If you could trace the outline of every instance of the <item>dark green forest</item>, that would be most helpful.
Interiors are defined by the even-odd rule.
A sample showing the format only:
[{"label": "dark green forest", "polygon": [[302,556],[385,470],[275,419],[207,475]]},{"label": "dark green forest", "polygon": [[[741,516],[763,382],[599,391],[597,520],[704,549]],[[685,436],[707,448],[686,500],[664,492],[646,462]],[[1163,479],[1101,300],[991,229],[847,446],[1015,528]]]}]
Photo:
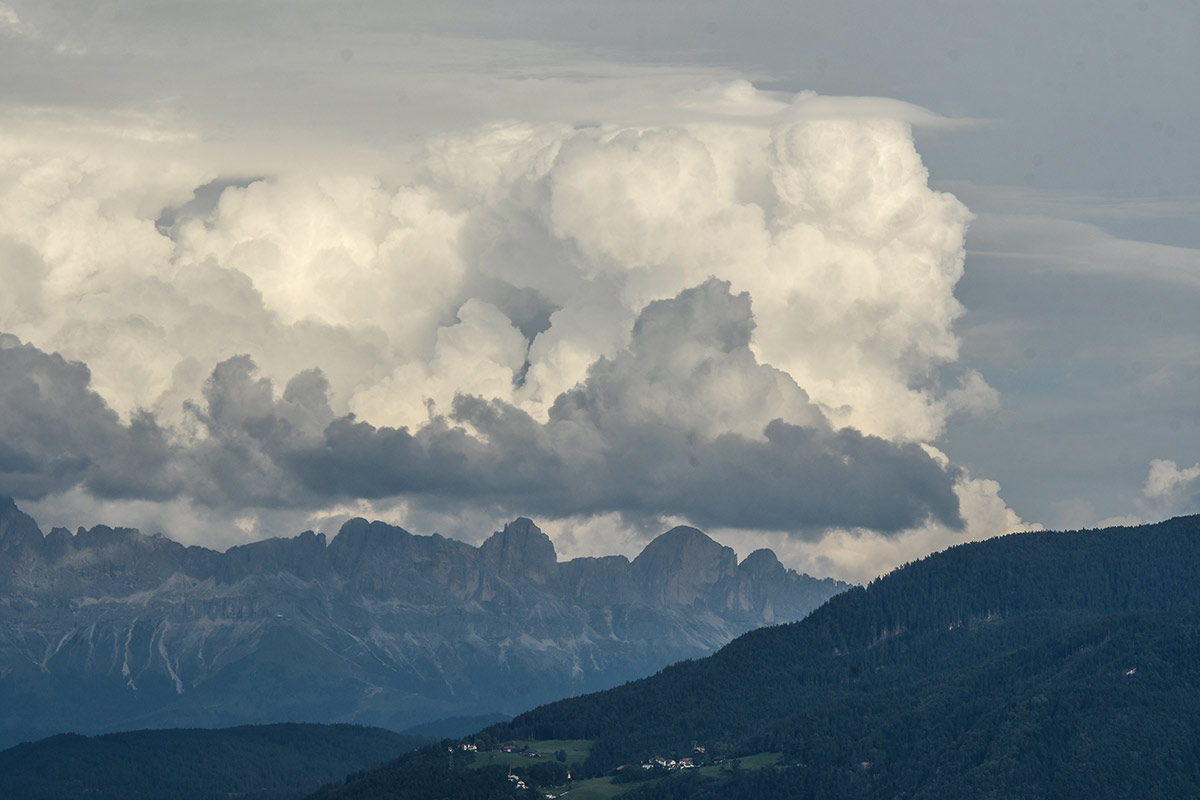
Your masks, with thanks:
[{"label": "dark green forest", "polygon": [[379,729],[352,725],[281,724],[210,730],[193,729],[147,730],[90,737],[64,734],[0,751],[0,797],[27,800],[164,800],[212,800],[216,798],[253,798],[257,800],[288,800],[301,797],[328,782],[382,763],[429,740]]},{"label": "dark green forest", "polygon": [[[827,797],[1024,798],[1190,797],[1200,795],[1200,516],[1133,528],[1017,534],[956,547],[911,564],[833,599],[801,622],[747,633],[710,658],[672,665],[655,676],[614,689],[547,705],[468,738],[484,748],[509,740],[584,739],[593,742],[589,756],[573,766],[575,779],[613,775],[654,755],[681,757],[702,744],[708,759],[727,763],[630,784],[628,798],[823,798]],[[470,777],[474,789],[455,789],[454,776],[468,774],[463,758],[452,768],[435,748],[412,753],[356,781],[320,797],[488,797],[477,772]],[[780,753],[779,766],[744,771],[731,761],[740,755]],[[437,774],[441,787],[434,794],[407,793],[405,783]]]}]

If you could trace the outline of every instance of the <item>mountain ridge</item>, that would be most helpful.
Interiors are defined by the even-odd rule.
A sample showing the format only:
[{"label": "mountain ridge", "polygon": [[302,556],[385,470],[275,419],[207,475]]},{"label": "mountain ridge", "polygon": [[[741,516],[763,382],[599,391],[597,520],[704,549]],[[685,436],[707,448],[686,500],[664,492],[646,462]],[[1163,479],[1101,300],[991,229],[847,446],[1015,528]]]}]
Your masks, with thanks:
[{"label": "mountain ridge", "polygon": [[651,574],[622,556],[558,561],[552,541],[529,518],[517,518],[477,546],[359,518],[347,521],[332,539],[310,531],[216,551],[125,528],[55,529],[43,536],[35,521],[10,502],[0,506],[0,713],[0,744],[67,730],[99,734],[115,728],[236,725],[283,721],[363,723],[400,729],[446,717],[496,712],[515,713],[534,704],[638,678],[678,659],[705,655],[749,628],[802,616],[846,584],[809,578],[758,555],[744,571],[734,559],[702,580],[684,573],[722,547],[705,536],[647,544],[648,551],[677,551]]},{"label": "mountain ridge", "polygon": [[130,731],[89,737],[66,733],[0,751],[0,796],[25,800],[65,800],[75,798],[94,800],[208,800],[215,797],[254,797],[263,800],[292,800],[330,781],[342,780],[345,775],[383,762],[429,741],[428,737],[348,725],[310,725],[284,723],[213,730],[183,729]]}]

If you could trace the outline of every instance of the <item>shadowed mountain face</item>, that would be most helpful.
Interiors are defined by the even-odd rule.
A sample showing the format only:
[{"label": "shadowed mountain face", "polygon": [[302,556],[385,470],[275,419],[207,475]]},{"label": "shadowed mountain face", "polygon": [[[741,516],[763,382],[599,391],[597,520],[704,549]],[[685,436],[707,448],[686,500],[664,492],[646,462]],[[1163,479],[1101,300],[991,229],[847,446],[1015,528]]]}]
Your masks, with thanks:
[{"label": "shadowed mountain face", "polygon": [[693,528],[675,528],[649,544],[632,563],[620,556],[558,562],[552,542],[530,519],[517,519],[476,547],[435,535],[422,537],[383,523],[351,519],[331,542],[311,532],[215,552],[127,529],[55,530],[46,535],[10,501],[0,500],[0,746],[63,731],[90,733],[143,727],[214,726],[283,721],[355,722],[399,729],[444,717],[497,711],[514,713],[546,701],[613,685],[654,672],[672,661],[706,655],[750,628],[800,618],[847,585],[787,571],[769,551],[758,551],[739,565],[734,553]]}]

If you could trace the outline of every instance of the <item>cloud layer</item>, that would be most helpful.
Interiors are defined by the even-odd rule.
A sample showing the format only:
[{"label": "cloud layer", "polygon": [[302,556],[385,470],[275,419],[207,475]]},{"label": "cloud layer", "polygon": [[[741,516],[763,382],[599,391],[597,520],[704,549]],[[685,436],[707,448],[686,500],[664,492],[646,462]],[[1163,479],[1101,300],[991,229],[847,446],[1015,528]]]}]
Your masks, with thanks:
[{"label": "cloud layer", "polygon": [[[186,406],[195,428],[189,442],[170,444],[150,415],[142,411],[124,426],[89,387],[87,369],[6,337],[0,353],[5,389],[0,398],[0,418],[6,423],[3,475],[16,494],[35,498],[81,485],[99,496],[152,499],[182,496],[205,506],[231,509],[321,506],[337,500],[402,496],[560,517],[616,512],[635,517],[683,516],[707,526],[817,532],[829,526],[860,527],[888,533],[930,521],[961,527],[953,474],[914,444],[896,444],[846,428],[834,432],[786,373],[758,363],[748,347],[754,324],[748,295],[731,296],[727,283],[711,280],[670,300],[652,302],[637,319],[629,348],[593,364],[585,380],[558,398],[544,423],[504,401],[458,394],[448,417],[436,416],[414,432],[333,416],[328,401],[329,384],[320,370],[295,375],[278,398],[247,355],[219,363],[202,390],[203,401]],[[742,405],[792,405],[805,426],[773,419],[758,431],[739,432],[708,411],[728,404],[730,393],[749,397]]]}]

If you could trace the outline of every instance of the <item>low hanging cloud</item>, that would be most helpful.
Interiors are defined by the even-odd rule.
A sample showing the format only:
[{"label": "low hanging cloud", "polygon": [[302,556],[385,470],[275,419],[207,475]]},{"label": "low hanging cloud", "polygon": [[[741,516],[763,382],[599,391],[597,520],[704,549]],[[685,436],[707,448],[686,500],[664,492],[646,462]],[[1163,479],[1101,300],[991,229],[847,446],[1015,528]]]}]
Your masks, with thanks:
[{"label": "low hanging cloud", "polygon": [[[860,527],[889,533],[930,520],[960,528],[954,470],[946,470],[919,447],[829,427],[802,390],[783,372],[758,362],[749,347],[754,322],[748,294],[731,295],[728,283],[712,279],[669,300],[652,302],[636,320],[629,348],[594,363],[584,381],[555,400],[546,423],[503,401],[459,394],[448,417],[435,417],[417,430],[375,427],[352,416],[334,417],[328,402],[329,383],[318,370],[295,375],[278,398],[247,355],[220,363],[204,385],[202,402],[188,405],[195,432],[183,443],[168,444],[164,431],[144,411],[125,426],[89,387],[87,369],[6,337],[0,358],[6,389],[0,400],[0,417],[22,433],[7,439],[5,473],[20,494],[36,496],[81,484],[101,497],[185,497],[201,505],[230,508],[315,506],[348,498],[410,497],[432,504],[449,502],[558,517],[616,512],[633,518],[681,515],[707,526],[818,531],[827,526]],[[757,410],[740,420],[769,419],[759,430],[733,431],[720,424],[722,413]],[[782,407],[807,420],[805,425],[787,423],[774,414]],[[72,420],[66,428],[54,423],[60,416]]]},{"label": "low hanging cloud", "polygon": [[85,365],[43,352],[7,334],[0,333],[0,486],[10,495],[35,499],[81,485],[99,497],[167,498],[179,490],[171,477],[173,452],[164,432],[149,413],[138,413],[125,425],[90,386],[90,374]]},{"label": "low hanging cloud", "polygon": [[1178,514],[1197,513],[1200,509],[1200,464],[1181,469],[1175,461],[1161,459],[1153,459],[1150,464],[1146,480],[1138,504],[1140,509],[1152,516],[1159,517]]},{"label": "low hanging cloud", "polygon": [[[668,301],[655,301],[636,319],[629,349],[594,363],[583,382],[557,398],[545,424],[506,402],[459,395],[447,420],[437,419],[414,433],[341,418],[325,430],[323,446],[296,452],[291,456],[308,492],[335,492],[344,496],[384,497],[405,492],[520,509],[556,517],[614,512],[637,516],[682,515],[704,526],[816,531],[825,526],[857,526],[890,533],[931,519],[961,528],[953,471],[944,470],[916,444],[895,444],[851,429],[831,430],[804,393],[785,373],[757,362],[748,345],[754,325],[748,294],[731,295],[727,283],[711,280]],[[739,422],[772,418],[752,436],[712,424],[733,411],[745,414]],[[786,405],[809,424],[790,424],[772,413]]]}]

